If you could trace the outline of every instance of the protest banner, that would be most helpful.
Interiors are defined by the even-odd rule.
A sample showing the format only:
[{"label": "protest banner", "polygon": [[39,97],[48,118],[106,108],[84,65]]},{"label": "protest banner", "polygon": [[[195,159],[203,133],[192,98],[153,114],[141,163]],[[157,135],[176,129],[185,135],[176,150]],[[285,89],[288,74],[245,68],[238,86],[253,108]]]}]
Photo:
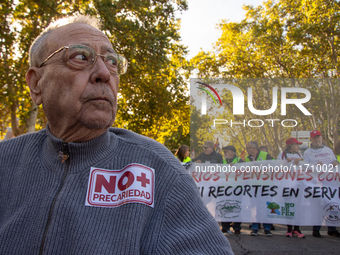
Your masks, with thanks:
[{"label": "protest banner", "polygon": [[217,221],[232,222],[250,222],[273,223],[295,225],[317,225],[340,226],[340,174],[338,168],[331,165],[317,165],[302,161],[297,165],[289,163],[285,160],[266,160],[232,165],[195,163],[190,167],[190,174],[197,185],[202,199],[211,213]]}]

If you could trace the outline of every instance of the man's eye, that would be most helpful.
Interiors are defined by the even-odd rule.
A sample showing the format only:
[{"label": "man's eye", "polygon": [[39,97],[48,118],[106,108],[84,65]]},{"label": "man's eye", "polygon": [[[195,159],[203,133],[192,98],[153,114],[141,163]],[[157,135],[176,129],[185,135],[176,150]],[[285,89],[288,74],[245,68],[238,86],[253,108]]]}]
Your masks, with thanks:
[{"label": "man's eye", "polygon": [[88,57],[84,54],[80,53],[76,54],[75,54],[72,59],[75,61],[84,62],[84,61],[88,61]]},{"label": "man's eye", "polygon": [[75,64],[76,65],[83,65],[87,64],[93,59],[93,55],[89,50],[83,49],[75,49],[71,48],[70,50],[69,48],[69,60],[70,62]]},{"label": "man's eye", "polygon": [[106,59],[106,61],[109,65],[113,66],[117,66],[118,63],[117,58],[116,58],[113,56],[108,56]]}]

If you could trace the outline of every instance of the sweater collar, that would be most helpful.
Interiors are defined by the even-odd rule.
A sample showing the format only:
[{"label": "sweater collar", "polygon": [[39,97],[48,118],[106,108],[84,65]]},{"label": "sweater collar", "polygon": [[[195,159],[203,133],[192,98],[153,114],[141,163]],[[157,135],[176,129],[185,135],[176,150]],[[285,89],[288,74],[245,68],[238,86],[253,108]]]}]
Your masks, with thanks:
[{"label": "sweater collar", "polygon": [[[83,170],[84,169],[88,169],[92,166],[95,166],[100,163],[103,159],[108,157],[112,157],[114,153],[114,149],[118,141],[117,137],[113,133],[108,130],[98,137],[88,141],[84,142],[76,143],[72,142],[68,143],[64,143],[61,139],[55,137],[50,131],[48,125],[45,130],[46,132],[47,138],[43,146],[43,164],[47,164],[48,167],[54,169],[58,169],[65,164],[69,164],[70,173],[75,173]],[[58,157],[61,151],[63,153],[63,148],[67,148],[67,152],[68,156],[67,162],[62,163]]]}]

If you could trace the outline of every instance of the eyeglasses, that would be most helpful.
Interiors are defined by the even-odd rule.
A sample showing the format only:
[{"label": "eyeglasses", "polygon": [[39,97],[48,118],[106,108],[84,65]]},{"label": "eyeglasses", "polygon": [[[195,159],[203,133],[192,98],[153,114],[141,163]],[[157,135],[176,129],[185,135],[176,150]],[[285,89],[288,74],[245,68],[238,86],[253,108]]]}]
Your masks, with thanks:
[{"label": "eyeglasses", "polygon": [[127,70],[128,64],[127,59],[123,56],[116,53],[110,52],[104,55],[98,54],[91,48],[87,46],[83,45],[72,45],[68,46],[64,46],[54,52],[47,57],[45,61],[42,62],[39,68],[43,66],[46,62],[56,54],[60,52],[65,49],[68,49],[66,54],[68,62],[73,65],[82,69],[89,67],[93,67],[96,62],[98,56],[102,57],[103,60],[110,73],[120,75],[125,74]]}]

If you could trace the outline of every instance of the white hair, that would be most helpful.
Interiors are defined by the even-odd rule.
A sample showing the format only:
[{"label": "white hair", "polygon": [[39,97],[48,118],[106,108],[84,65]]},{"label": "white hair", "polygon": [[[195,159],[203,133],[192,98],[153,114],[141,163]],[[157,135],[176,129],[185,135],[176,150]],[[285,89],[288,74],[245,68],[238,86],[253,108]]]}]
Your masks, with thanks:
[{"label": "white hair", "polygon": [[46,49],[46,44],[48,35],[54,30],[58,28],[69,24],[76,23],[81,23],[89,25],[100,30],[101,25],[99,20],[96,18],[89,16],[81,15],[77,15],[79,16],[72,16],[64,18],[59,19],[53,22],[45,29],[40,34],[33,42],[30,48],[29,53],[29,63],[30,67],[34,66],[38,67],[39,63],[39,62],[43,56],[44,52],[38,50],[45,49]]}]

